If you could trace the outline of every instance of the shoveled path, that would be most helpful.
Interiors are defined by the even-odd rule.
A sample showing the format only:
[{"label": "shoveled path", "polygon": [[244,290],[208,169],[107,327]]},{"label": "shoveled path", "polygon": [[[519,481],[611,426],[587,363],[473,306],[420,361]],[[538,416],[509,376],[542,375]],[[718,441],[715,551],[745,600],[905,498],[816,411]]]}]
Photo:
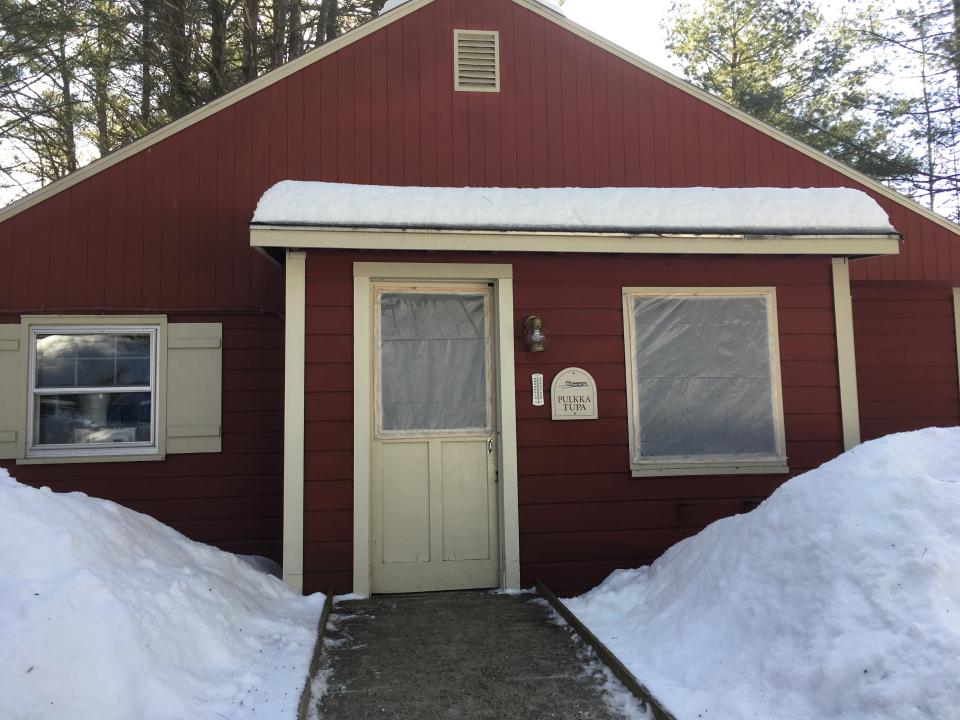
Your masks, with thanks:
[{"label": "shoveled path", "polygon": [[500,595],[487,592],[453,592],[380,597],[336,603],[329,627],[316,691],[326,684],[326,692],[313,704],[312,717],[342,720],[381,718],[425,719],[458,718],[523,719],[540,720],[545,718],[607,720],[623,717],[603,699],[610,686],[600,667],[573,639],[566,629],[552,622],[549,607],[535,595]]}]

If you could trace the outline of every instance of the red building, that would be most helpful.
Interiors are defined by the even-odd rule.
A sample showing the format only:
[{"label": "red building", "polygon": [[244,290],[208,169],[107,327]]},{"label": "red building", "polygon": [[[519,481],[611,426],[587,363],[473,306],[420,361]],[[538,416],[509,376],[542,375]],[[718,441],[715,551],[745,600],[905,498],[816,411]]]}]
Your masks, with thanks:
[{"label": "red building", "polygon": [[[547,583],[562,591],[588,587],[614,568],[642,564],[717,518],[750,509],[791,475],[816,466],[867,437],[960,419],[954,298],[960,279],[957,226],[586,31],[534,0],[411,0],[395,10],[0,211],[0,432],[0,462],[21,481],[111,498],[228,550],[282,558],[288,582],[306,589],[376,591]],[[460,223],[421,201],[405,221],[378,218],[342,201],[350,187],[312,187],[287,215],[264,199],[264,216],[251,225],[258,199],[280,180],[450,188],[849,188],[865,192],[887,213],[892,229],[857,222],[818,223],[842,194],[786,194],[768,229],[724,192],[691,214],[690,228],[677,225],[682,206],[657,222],[611,217],[564,226],[531,210],[480,225],[477,195],[455,191],[437,204],[462,216]],[[544,352],[530,352],[524,337],[529,316],[542,318],[550,335]],[[551,403],[562,392],[585,412],[598,418],[554,419]],[[544,405],[533,404],[533,375],[544,375]],[[554,211],[589,210],[608,192]],[[690,332],[709,343],[683,345]]]}]

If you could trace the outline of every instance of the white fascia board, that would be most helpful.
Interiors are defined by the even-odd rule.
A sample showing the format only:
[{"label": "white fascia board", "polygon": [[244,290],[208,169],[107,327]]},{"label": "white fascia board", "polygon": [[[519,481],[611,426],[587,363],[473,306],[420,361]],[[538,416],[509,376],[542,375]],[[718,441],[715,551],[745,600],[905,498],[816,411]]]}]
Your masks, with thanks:
[{"label": "white fascia board", "polygon": [[688,254],[829,255],[837,257],[856,257],[899,254],[900,238],[896,235],[792,235],[636,234],[582,234],[578,233],[491,231],[315,228],[296,226],[251,226],[251,246],[259,248],[346,249],[530,252],[661,254]]}]

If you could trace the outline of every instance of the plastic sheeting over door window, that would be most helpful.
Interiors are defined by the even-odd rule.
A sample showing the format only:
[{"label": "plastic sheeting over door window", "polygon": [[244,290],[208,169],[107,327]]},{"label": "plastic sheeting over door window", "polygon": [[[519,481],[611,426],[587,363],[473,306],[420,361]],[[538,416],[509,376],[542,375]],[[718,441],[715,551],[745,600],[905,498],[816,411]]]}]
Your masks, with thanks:
[{"label": "plastic sheeting over door window", "polygon": [[772,458],[779,455],[777,425],[774,414],[767,296],[642,296],[634,299],[633,310],[636,369],[636,462],[667,459],[696,460],[707,458],[725,460]]},{"label": "plastic sheeting over door window", "polygon": [[416,292],[382,292],[379,303],[380,321],[380,432],[396,434],[413,434],[434,431],[486,431],[490,428],[489,415],[488,359],[486,316],[487,297],[484,293]]}]

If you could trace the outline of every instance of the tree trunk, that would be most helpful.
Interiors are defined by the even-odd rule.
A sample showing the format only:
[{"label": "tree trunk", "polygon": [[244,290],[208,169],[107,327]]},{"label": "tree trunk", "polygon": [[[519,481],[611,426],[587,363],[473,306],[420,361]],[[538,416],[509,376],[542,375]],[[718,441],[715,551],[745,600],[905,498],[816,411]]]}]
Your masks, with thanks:
[{"label": "tree trunk", "polygon": [[953,20],[953,32],[951,46],[951,54],[953,67],[956,80],[957,93],[958,101],[960,101],[960,0],[952,0]]},{"label": "tree trunk", "polygon": [[210,94],[211,98],[219,97],[225,92],[226,48],[227,20],[225,7],[222,0],[207,0],[211,26],[210,43],[210,63],[209,72]]},{"label": "tree trunk", "polygon": [[151,112],[151,102],[153,91],[152,61],[153,57],[152,49],[154,16],[152,7],[154,0],[141,0],[141,40],[139,56],[141,77],[139,110],[140,120],[144,129],[150,128]]},{"label": "tree trunk", "polygon": [[339,35],[339,4],[338,0],[321,0],[319,15],[320,19],[319,23],[322,34],[321,42],[327,42],[333,39]]},{"label": "tree trunk", "polygon": [[59,118],[60,133],[64,141],[64,149],[67,173],[77,170],[76,138],[74,104],[72,89],[72,72],[67,55],[67,48],[66,37],[61,35],[58,42],[58,53],[56,61],[60,78],[63,103]]},{"label": "tree trunk", "polygon": [[288,57],[291,60],[303,54],[304,40],[303,36],[301,0],[289,0],[289,21],[287,45]]},{"label": "tree trunk", "polygon": [[[99,154],[103,158],[112,148],[108,120],[109,98],[109,80],[110,64],[109,57],[101,39],[98,36],[96,66],[92,68],[94,84],[92,101],[96,122],[96,142]],[[98,29],[98,35],[104,31],[102,25]]]},{"label": "tree trunk", "polygon": [[287,0],[272,0],[273,16],[273,30],[271,60],[271,67],[276,68],[283,64],[286,58],[286,32],[287,10]]},{"label": "tree trunk", "polygon": [[172,95],[166,105],[171,118],[179,118],[194,107],[194,95],[190,80],[190,51],[188,45],[185,0],[163,0],[167,9],[165,26],[167,51],[170,65],[170,82],[172,89]]},{"label": "tree trunk", "polygon": [[241,64],[241,72],[244,82],[249,82],[257,77],[257,42],[259,7],[259,0],[243,0],[242,7],[243,12],[242,33]]}]

